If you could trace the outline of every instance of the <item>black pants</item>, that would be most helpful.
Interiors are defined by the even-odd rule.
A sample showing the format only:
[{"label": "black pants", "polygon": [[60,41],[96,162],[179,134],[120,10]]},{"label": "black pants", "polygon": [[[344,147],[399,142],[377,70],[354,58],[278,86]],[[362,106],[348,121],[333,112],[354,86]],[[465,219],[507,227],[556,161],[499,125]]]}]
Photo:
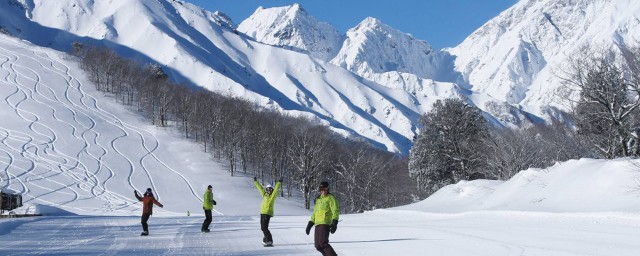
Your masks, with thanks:
[{"label": "black pants", "polygon": [[336,252],[333,249],[329,243],[330,225],[316,225],[315,228],[314,239],[316,251],[317,249],[324,256],[337,256]]},{"label": "black pants", "polygon": [[263,242],[273,242],[271,232],[270,234],[269,228],[269,224],[271,216],[266,214],[261,214],[260,222],[261,226],[261,229],[264,235]]},{"label": "black pants", "polygon": [[212,211],[210,210],[204,210],[205,214],[205,219],[202,225],[202,229],[203,231],[209,229],[209,227],[212,221]]},{"label": "black pants", "polygon": [[150,214],[143,214],[141,218],[141,222],[143,229],[143,231],[148,232],[148,226],[147,222],[149,218],[152,215]]}]

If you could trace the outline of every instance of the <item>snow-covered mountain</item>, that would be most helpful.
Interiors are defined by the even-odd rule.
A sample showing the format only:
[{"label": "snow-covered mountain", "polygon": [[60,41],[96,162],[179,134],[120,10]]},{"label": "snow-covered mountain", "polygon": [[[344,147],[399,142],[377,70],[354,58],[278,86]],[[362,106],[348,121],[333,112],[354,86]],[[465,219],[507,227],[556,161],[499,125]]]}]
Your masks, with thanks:
[{"label": "snow-covered mountain", "polygon": [[344,39],[342,35],[331,24],[319,21],[314,17],[310,15],[298,4],[294,4],[290,6],[270,8],[259,7],[251,16],[239,24],[238,30],[262,43],[284,47],[296,51],[307,53],[313,57],[325,60],[329,60],[335,56],[340,48]]},{"label": "snow-covered mountain", "polygon": [[632,0],[521,0],[515,5],[488,22],[476,31],[458,46],[448,50],[456,57],[455,66],[473,86],[472,90],[489,94],[499,100],[521,105],[528,111],[544,116],[544,106],[558,106],[554,92],[562,84],[556,74],[561,70],[568,57],[575,54],[581,47],[625,48],[637,45],[640,40],[640,2]]},{"label": "snow-covered mountain", "polygon": [[[309,52],[314,56],[346,69],[363,78],[388,88],[408,92],[413,96],[411,100],[418,106],[417,113],[422,114],[430,110],[433,103],[438,99],[455,97],[464,99],[484,110],[488,117],[498,125],[522,126],[531,122],[527,114],[515,106],[496,100],[485,94],[472,92],[464,89],[466,85],[461,74],[454,70],[454,58],[446,51],[433,49],[426,41],[417,39],[411,35],[391,27],[372,17],[368,17],[347,32],[337,54],[320,56],[309,49],[317,49],[318,45],[334,48],[339,38],[335,29],[326,23],[319,22],[303,10],[297,3],[291,6],[268,8],[258,8],[254,14],[241,23],[238,30],[262,43],[279,46],[303,53]],[[283,39],[281,35],[291,35]],[[322,49],[321,53],[329,52]],[[319,30],[323,32],[318,36]]]},{"label": "snow-covered mountain", "polygon": [[124,55],[148,62],[160,62],[175,81],[185,81],[216,92],[244,98],[263,106],[314,119],[347,136],[361,137],[387,150],[407,153],[416,134],[418,117],[429,110],[435,100],[453,97],[464,98],[484,111],[487,118],[497,125],[522,126],[547,115],[547,109],[554,105],[552,94],[560,83],[553,73],[554,68],[562,63],[568,54],[588,42],[606,42],[617,47],[633,44],[640,36],[637,15],[640,4],[633,1],[619,0],[589,0],[557,1],[523,0],[482,27],[460,45],[451,49],[435,50],[426,42],[392,28],[373,18],[366,19],[342,36],[329,24],[316,20],[299,5],[266,9],[260,8],[249,18],[237,26],[222,12],[211,12],[188,3],[176,0],[145,1],[141,0],[65,0],[57,1],[35,0],[0,0],[0,30],[42,46],[67,50],[73,41],[106,45]]},{"label": "snow-covered mountain", "polygon": [[297,52],[256,42],[223,24],[219,25],[222,16],[181,1],[165,0],[153,1],[133,0],[96,1],[84,0],[45,1],[2,0],[0,4],[0,26],[9,33],[40,45],[61,49],[69,49],[70,42],[77,41],[107,45],[124,55],[162,64],[176,81],[187,81],[210,90],[250,100],[266,107],[283,110],[290,114],[306,116],[331,126],[336,131],[348,136],[358,136],[388,150],[407,153],[416,130],[415,124],[421,110],[412,95],[406,91],[390,89],[368,81],[344,69]]}]

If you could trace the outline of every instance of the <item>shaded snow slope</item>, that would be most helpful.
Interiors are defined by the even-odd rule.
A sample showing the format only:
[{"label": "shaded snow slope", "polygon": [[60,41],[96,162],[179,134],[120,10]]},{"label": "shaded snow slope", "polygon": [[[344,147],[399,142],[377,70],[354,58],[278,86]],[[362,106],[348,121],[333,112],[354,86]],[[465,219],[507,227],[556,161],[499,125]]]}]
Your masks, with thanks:
[{"label": "shaded snow slope", "polygon": [[[139,215],[141,206],[132,194],[134,189],[142,192],[148,188],[152,188],[159,201],[165,205],[164,210],[156,207],[154,216],[173,215],[184,215],[188,211],[201,214],[202,198],[207,185],[211,184],[214,188],[214,197],[218,203],[215,215],[232,214],[250,214],[258,211],[261,198],[250,179],[229,177],[225,167],[209,159],[210,155],[203,152],[198,144],[183,140],[179,134],[147,124],[132,112],[96,91],[74,62],[65,60],[64,54],[48,49],[36,47],[6,36],[0,35],[0,138],[0,187],[4,191],[14,191],[22,194],[24,207],[16,210],[17,213],[76,214],[105,215]],[[296,200],[281,199],[279,203],[280,207],[291,213],[307,213]]]},{"label": "shaded snow slope", "polygon": [[526,110],[543,116],[546,106],[563,107],[554,93],[561,84],[561,80],[557,76],[561,71],[568,57],[575,55],[581,47],[623,49],[638,45],[640,38],[640,2],[629,0],[522,0],[487,23],[472,34],[461,44],[449,50],[456,57],[455,66],[473,86],[473,90],[486,93],[500,100],[524,106]]}]

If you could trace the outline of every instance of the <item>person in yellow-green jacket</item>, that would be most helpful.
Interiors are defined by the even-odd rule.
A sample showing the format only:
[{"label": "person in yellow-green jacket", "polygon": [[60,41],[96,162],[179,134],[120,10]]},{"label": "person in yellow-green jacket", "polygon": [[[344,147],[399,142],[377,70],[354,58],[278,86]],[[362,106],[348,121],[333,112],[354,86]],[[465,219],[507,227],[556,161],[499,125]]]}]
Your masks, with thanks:
[{"label": "person in yellow-green jacket", "polygon": [[269,184],[263,189],[262,185],[257,181],[257,177],[254,177],[254,183],[262,197],[262,200],[260,214],[260,219],[261,229],[264,235],[263,240],[263,246],[273,246],[273,241],[272,236],[269,230],[269,226],[270,218],[274,216],[274,204],[277,197],[277,194],[281,186],[282,180],[281,178],[277,183],[275,189]]},{"label": "person in yellow-green jacket", "polygon": [[212,221],[212,213],[213,205],[216,205],[216,201],[213,199],[212,186],[208,185],[207,189],[204,194],[203,205],[203,209],[205,213],[205,219],[202,225],[201,232],[206,232],[206,233],[210,232],[209,227]]},{"label": "person in yellow-green jacket", "polygon": [[329,243],[329,233],[334,234],[336,231],[339,218],[339,206],[337,201],[333,195],[329,191],[329,183],[325,181],[321,182],[319,187],[320,195],[315,200],[315,205],[311,219],[308,223],[306,230],[306,234],[309,235],[311,229],[315,224],[314,242],[315,248],[324,256],[335,256],[337,255]]}]

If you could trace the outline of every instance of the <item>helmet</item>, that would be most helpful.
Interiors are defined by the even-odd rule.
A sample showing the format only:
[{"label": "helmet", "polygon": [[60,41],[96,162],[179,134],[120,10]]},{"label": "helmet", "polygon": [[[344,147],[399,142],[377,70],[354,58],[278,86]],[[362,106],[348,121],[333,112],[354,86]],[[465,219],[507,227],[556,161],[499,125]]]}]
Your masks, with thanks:
[{"label": "helmet", "polygon": [[324,189],[324,188],[328,189],[329,187],[329,183],[326,181],[324,181],[320,183],[319,188],[320,189]]},{"label": "helmet", "polygon": [[273,189],[273,186],[270,184],[268,184],[264,187],[267,189]]},{"label": "helmet", "polygon": [[144,192],[145,197],[147,195],[152,195],[152,189],[151,188],[147,188],[145,194]]}]

